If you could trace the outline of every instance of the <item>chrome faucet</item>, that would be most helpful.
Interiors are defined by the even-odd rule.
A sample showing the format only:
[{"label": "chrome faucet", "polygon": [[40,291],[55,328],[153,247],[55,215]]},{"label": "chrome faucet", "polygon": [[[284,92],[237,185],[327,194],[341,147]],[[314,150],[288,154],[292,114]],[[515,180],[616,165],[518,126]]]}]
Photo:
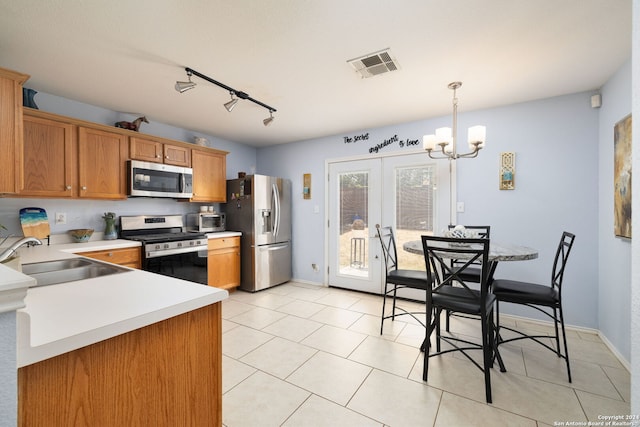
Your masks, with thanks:
[{"label": "chrome faucet", "polygon": [[17,250],[19,248],[24,245],[32,246],[37,245],[42,245],[42,241],[34,237],[24,237],[14,243],[9,247],[0,253],[0,262],[4,261],[11,257]]}]

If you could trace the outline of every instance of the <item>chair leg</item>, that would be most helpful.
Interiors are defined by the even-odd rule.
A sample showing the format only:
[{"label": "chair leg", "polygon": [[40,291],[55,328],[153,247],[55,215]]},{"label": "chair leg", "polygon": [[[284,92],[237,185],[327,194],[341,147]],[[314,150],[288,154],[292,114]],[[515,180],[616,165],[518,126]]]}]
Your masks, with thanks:
[{"label": "chair leg", "polygon": [[385,313],[387,294],[388,285],[385,281],[385,285],[383,297],[382,313],[381,320],[380,335],[384,334],[383,333],[383,328],[385,317]]},{"label": "chair leg", "polygon": [[[557,310],[554,306],[553,310],[553,314],[555,333],[556,347],[557,351],[556,352],[558,357],[561,357],[562,354],[561,351],[558,329],[558,315]],[[563,333],[564,335],[564,330]]]},{"label": "chair leg", "polygon": [[563,338],[564,346],[564,355],[566,360],[568,379],[569,383],[571,383],[572,382],[570,366],[570,362],[568,352],[567,340],[566,338],[564,320],[562,307],[560,306],[559,310],[561,326]]},{"label": "chair leg", "polygon": [[392,313],[391,318],[393,322],[395,320],[396,304],[397,286],[397,285],[394,284],[393,293],[392,309]]},{"label": "chair leg", "polygon": [[486,316],[482,316],[482,338],[483,342],[482,347],[484,366],[485,389],[486,395],[486,403],[492,403],[490,371],[492,362],[493,353],[493,349],[490,344],[493,340],[489,337],[493,332],[491,326],[492,322],[487,314]]},{"label": "chair leg", "polygon": [[435,318],[436,340],[436,351],[439,352],[441,351],[441,330],[440,319],[442,311],[442,309],[438,308],[439,309],[435,309]]},{"label": "chair leg", "polygon": [[430,349],[431,347],[430,342],[430,338],[433,331],[435,325],[434,310],[427,304],[426,313],[427,319],[426,317],[425,339],[422,345],[424,348],[423,375],[423,381],[427,381],[428,376],[429,358]]},{"label": "chair leg", "polygon": [[450,332],[450,320],[451,312],[448,310],[446,310],[446,324],[445,328],[446,332]]},{"label": "chair leg", "polygon": [[487,316],[490,323],[490,329],[489,342],[492,353],[491,362],[491,367],[497,358],[499,366],[501,372],[507,372],[505,365],[499,351],[498,346],[499,337],[498,336],[497,327],[493,320],[493,313]]}]

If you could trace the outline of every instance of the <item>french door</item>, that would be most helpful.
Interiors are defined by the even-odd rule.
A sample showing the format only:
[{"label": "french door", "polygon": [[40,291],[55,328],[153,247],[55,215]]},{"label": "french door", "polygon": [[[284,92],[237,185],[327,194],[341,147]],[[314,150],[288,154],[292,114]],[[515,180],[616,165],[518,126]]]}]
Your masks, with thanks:
[{"label": "french door", "polygon": [[442,192],[437,185],[442,175],[436,164],[421,153],[415,154],[358,160],[328,162],[328,210],[329,214],[328,239],[328,284],[333,286],[380,294],[383,288],[384,261],[381,247],[376,235],[375,225],[392,226],[395,234],[400,268],[413,269],[425,269],[423,257],[402,250],[403,243],[412,240],[419,240],[422,234],[433,234],[437,221],[438,194]]}]

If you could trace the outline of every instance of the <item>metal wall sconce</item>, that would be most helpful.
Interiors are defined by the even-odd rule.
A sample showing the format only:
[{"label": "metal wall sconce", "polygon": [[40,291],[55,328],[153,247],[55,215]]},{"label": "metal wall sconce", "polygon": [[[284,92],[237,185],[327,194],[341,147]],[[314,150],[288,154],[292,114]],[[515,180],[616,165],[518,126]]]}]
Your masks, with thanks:
[{"label": "metal wall sconce", "polygon": [[203,74],[196,71],[186,66],[185,70],[189,80],[186,82],[177,81],[175,85],[176,91],[183,93],[193,88],[197,85],[191,81],[191,76],[194,75],[200,78],[229,91],[231,96],[231,100],[225,103],[224,106],[230,113],[237,103],[239,99],[248,100],[268,110],[270,115],[269,117],[263,120],[264,127],[269,125],[274,121],[273,113],[277,111],[276,109],[251,97],[245,92],[236,90]]}]

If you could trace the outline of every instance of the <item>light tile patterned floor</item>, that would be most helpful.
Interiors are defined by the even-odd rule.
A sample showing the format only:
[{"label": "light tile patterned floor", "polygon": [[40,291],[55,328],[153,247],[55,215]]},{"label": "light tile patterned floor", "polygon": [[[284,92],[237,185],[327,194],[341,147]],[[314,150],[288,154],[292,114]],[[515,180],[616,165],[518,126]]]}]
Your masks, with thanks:
[{"label": "light tile patterned floor", "polygon": [[[355,292],[292,282],[256,293],[234,292],[223,304],[223,421],[226,427],[256,426],[545,426],[568,421],[598,421],[599,415],[624,415],[630,412],[630,377],[628,372],[595,334],[568,331],[573,382],[568,384],[565,363],[547,350],[527,340],[500,346],[508,372],[492,371],[493,404],[485,404],[483,374],[469,361],[457,352],[430,359],[429,381],[422,382],[422,355],[419,348],[425,331],[416,321],[385,322],[384,334],[380,335],[381,297]],[[453,318],[451,331],[475,339],[478,333],[477,321]],[[502,319],[522,329],[545,331],[546,326],[512,319]]]}]

